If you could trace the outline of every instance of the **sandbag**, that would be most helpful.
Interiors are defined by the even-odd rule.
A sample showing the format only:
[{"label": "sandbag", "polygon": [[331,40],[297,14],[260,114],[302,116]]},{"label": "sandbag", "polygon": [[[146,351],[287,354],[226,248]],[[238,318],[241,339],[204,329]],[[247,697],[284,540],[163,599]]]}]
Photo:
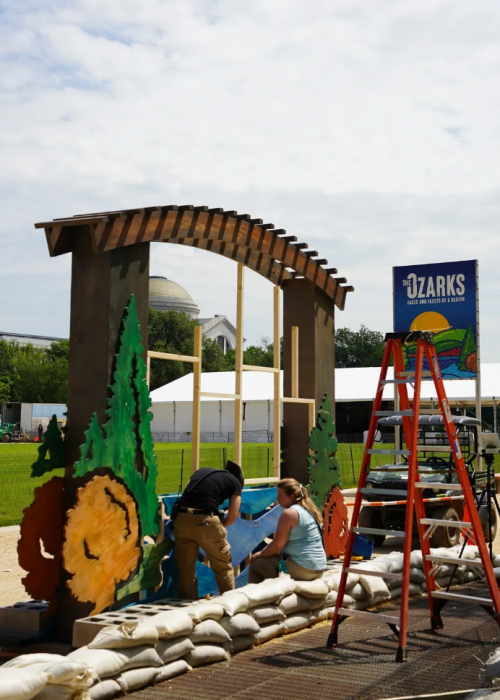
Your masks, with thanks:
[{"label": "sandbag", "polygon": [[125,653],[129,658],[122,670],[123,672],[134,668],[153,667],[158,667],[162,666],[164,662],[158,653],[157,649],[154,647],[142,645],[134,648],[127,649]]},{"label": "sandbag", "polygon": [[277,604],[283,599],[284,595],[282,588],[277,579],[269,579],[258,584],[249,584],[238,590],[247,597],[249,602],[249,608],[270,603]]},{"label": "sandbag", "polygon": [[190,635],[194,627],[194,623],[190,616],[185,612],[167,611],[149,618],[149,623],[155,627],[158,633],[159,639],[167,639]]},{"label": "sandbag", "polygon": [[185,656],[196,647],[188,637],[183,637],[181,638],[175,638],[171,640],[159,640],[156,647],[156,650],[161,659],[164,664],[169,664]]},{"label": "sandbag", "polygon": [[370,596],[367,591],[360,583],[356,583],[353,587],[349,589],[349,595],[354,601],[365,600]]},{"label": "sandbag", "polygon": [[63,660],[53,663],[45,665],[45,671],[48,675],[48,684],[69,686],[76,690],[79,689],[86,689],[93,685],[95,677],[95,670],[86,660],[80,659],[69,659],[63,658]]},{"label": "sandbag", "polygon": [[491,652],[485,664],[484,668],[486,675],[486,677],[490,682],[494,679],[500,677],[500,647]]},{"label": "sandbag", "polygon": [[225,629],[216,620],[208,619],[196,625],[190,636],[190,640],[195,644],[223,643],[231,640],[231,638]]},{"label": "sandbag", "polygon": [[86,646],[79,648],[67,655],[66,659],[72,659],[85,660],[95,671],[96,676],[101,679],[118,674],[125,666],[129,657],[125,654],[125,650],[90,649]]},{"label": "sandbag", "polygon": [[257,643],[261,644],[281,634],[284,630],[284,626],[283,622],[275,622],[261,627],[259,632],[256,636]]},{"label": "sandbag", "polygon": [[221,646],[211,645],[197,645],[194,650],[188,653],[185,660],[192,668],[204,665],[229,660],[229,653]]},{"label": "sandbag", "polygon": [[230,617],[224,617],[220,622],[220,624],[228,634],[233,641],[235,637],[253,635],[259,633],[260,627],[256,620],[250,614],[240,613]]},{"label": "sandbag", "polygon": [[279,577],[276,580],[277,584],[282,592],[283,596],[287,596],[295,592],[296,588],[296,582],[289,574],[280,573]]},{"label": "sandbag", "polygon": [[223,607],[226,615],[231,616],[246,611],[249,606],[249,600],[245,594],[241,592],[241,588],[237,590],[227,592],[215,600]]},{"label": "sandbag", "polygon": [[155,683],[156,679],[160,672],[160,669],[156,667],[152,668],[139,668],[123,672],[116,679],[123,693],[127,693]]},{"label": "sandbag", "polygon": [[46,685],[48,676],[44,671],[22,667],[0,667],[0,700],[29,700],[41,692]]},{"label": "sandbag", "polygon": [[329,589],[322,579],[318,578],[310,581],[296,581],[296,593],[297,593],[307,598],[321,598],[326,599]]},{"label": "sandbag", "polygon": [[[329,590],[339,591],[338,590],[340,584],[341,572],[339,569],[338,571],[331,572],[333,573],[328,572],[324,574],[321,580],[327,585]],[[347,573],[346,589],[349,589],[359,582],[359,575],[351,573]]]},{"label": "sandbag", "polygon": [[414,550],[411,552],[410,559],[410,568],[424,569],[423,568],[423,559],[421,550]]},{"label": "sandbag", "polygon": [[295,613],[310,610],[309,601],[312,599],[308,599],[298,594],[294,593],[283,599],[279,605],[280,610],[287,616],[289,616]]},{"label": "sandbag", "polygon": [[[421,591],[420,585],[410,582],[409,585],[409,596],[414,596],[420,594],[420,589]],[[390,593],[391,595],[391,600],[396,599],[401,597],[401,592],[402,588],[401,586],[401,582],[399,582],[399,587],[397,588],[391,589]]]},{"label": "sandbag", "polygon": [[[410,580],[413,584],[414,583],[422,585],[425,581],[425,576],[423,571],[419,569],[415,568],[411,568],[413,569],[410,569]],[[396,582],[400,585],[401,582]]]},{"label": "sandbag", "polygon": [[287,633],[296,631],[309,626],[316,621],[316,615],[306,612],[301,612],[287,618],[284,623],[285,631]]},{"label": "sandbag", "polygon": [[91,700],[106,700],[117,697],[122,692],[120,687],[116,680],[112,679],[108,679],[100,682],[89,689],[88,694]]},{"label": "sandbag", "polygon": [[284,620],[286,616],[284,612],[276,605],[266,604],[268,605],[261,605],[250,609],[250,613],[259,626],[270,623],[271,622]]},{"label": "sandbag", "polygon": [[47,684],[41,692],[35,696],[34,700],[88,700],[88,695],[87,690],[77,690],[73,687],[65,685],[53,685]]},{"label": "sandbag", "polygon": [[223,647],[228,653],[232,654],[241,652],[251,648],[255,645],[257,641],[255,635],[242,635],[233,638],[232,641],[224,644]]},{"label": "sandbag", "polygon": [[212,619],[218,621],[224,616],[225,612],[224,607],[221,605],[212,601],[204,601],[201,603],[192,605],[183,609],[183,611],[189,615],[195,624],[203,621],[207,619]]},{"label": "sandbag", "polygon": [[[158,640],[158,632],[155,626],[148,622],[129,621],[121,623],[119,626],[111,625],[107,626],[101,629],[92,642],[88,644],[89,649],[117,649],[137,646],[142,645],[155,645]],[[154,615],[151,620],[155,619]]]},{"label": "sandbag", "polygon": [[[309,611],[313,611],[320,608],[324,606],[325,604],[326,599],[322,598],[308,598],[309,606]],[[330,593],[332,593],[337,596],[337,592],[333,591]],[[328,597],[329,593],[327,596]]]},{"label": "sandbag", "polygon": [[57,654],[41,653],[34,653],[32,654],[25,654],[12,658],[1,666],[1,668],[20,667],[30,667],[36,664],[42,664],[40,663],[50,664],[66,660],[65,656]]},{"label": "sandbag", "polygon": [[360,574],[360,583],[367,592],[370,598],[375,598],[380,601],[389,599],[390,595],[388,587],[382,578]]},{"label": "sandbag", "polygon": [[[324,607],[334,607],[337,601],[338,593],[335,591],[330,591],[327,596],[324,602]],[[349,599],[350,597],[346,595],[344,595],[343,606],[345,607],[346,602],[346,598]]]},{"label": "sandbag", "polygon": [[156,676],[155,683],[159,683],[174,677],[192,670],[191,666],[184,660],[178,660],[167,665],[160,669],[159,674]]}]

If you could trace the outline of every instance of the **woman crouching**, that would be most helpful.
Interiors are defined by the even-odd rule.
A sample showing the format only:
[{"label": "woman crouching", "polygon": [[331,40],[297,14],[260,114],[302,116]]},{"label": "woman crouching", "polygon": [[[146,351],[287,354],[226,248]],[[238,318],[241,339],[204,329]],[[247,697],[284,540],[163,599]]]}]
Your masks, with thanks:
[{"label": "woman crouching", "polygon": [[278,577],[280,560],[285,559],[286,569],[292,578],[299,580],[311,580],[320,578],[326,567],[326,557],[322,539],[321,516],[315,505],[307,493],[306,488],[300,485],[294,478],[284,478],[277,484],[277,501],[284,509],[279,519],[273,541],[262,550],[251,556],[248,583],[258,583],[268,578]]}]

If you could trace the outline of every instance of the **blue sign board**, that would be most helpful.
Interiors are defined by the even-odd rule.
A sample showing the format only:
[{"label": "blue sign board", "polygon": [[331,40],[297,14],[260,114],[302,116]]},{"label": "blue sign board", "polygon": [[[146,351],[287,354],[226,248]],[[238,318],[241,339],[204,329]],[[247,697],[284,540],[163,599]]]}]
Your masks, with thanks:
[{"label": "blue sign board", "polygon": [[[402,332],[416,330],[427,330],[432,332],[441,371],[445,379],[467,379],[476,377],[478,370],[478,320],[477,293],[478,265],[476,260],[467,261],[397,267],[393,267],[394,323],[394,332]],[[410,370],[414,368],[416,345],[404,345],[405,367]]]}]

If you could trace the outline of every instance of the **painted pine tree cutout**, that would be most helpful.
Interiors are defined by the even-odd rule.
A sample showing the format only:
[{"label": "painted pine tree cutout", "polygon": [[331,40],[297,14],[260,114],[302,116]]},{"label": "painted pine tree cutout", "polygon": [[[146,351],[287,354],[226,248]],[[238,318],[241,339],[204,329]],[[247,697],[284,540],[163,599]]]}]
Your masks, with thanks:
[{"label": "painted pine tree cutout", "polygon": [[309,494],[321,512],[332,488],[336,486],[342,488],[340,473],[340,465],[336,456],[338,445],[337,439],[334,435],[335,428],[330,400],[327,394],[325,394],[318,413],[316,424],[313,428],[309,437],[309,446],[312,452],[308,459],[309,467]]},{"label": "painted pine tree cutout", "polygon": [[[96,413],[92,416],[84,445],[80,448],[81,458],[75,465],[75,477],[84,475],[99,467],[108,467],[123,480],[137,501],[142,535],[156,536],[159,531],[158,504],[156,493],[157,468],[150,425],[152,419],[150,394],[146,383],[146,368],[142,357],[143,349],[135,298],[133,294],[126,309],[115,366],[106,413],[109,418],[101,430]],[[139,452],[144,465],[144,475],[135,468]]]},{"label": "painted pine tree cutout", "polygon": [[65,467],[65,444],[60,430],[57,424],[57,416],[53,415],[44,434],[43,442],[38,449],[38,458],[31,466],[31,477],[37,477],[56,469]]}]

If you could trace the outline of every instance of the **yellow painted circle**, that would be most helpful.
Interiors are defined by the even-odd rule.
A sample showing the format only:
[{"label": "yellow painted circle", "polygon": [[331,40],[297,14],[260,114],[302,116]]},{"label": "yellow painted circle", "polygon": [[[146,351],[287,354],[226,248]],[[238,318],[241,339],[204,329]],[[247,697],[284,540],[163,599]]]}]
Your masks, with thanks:
[{"label": "yellow painted circle", "polygon": [[429,331],[437,333],[450,328],[450,325],[446,318],[441,314],[437,312],[428,311],[421,314],[415,318],[411,325],[410,331]]}]

